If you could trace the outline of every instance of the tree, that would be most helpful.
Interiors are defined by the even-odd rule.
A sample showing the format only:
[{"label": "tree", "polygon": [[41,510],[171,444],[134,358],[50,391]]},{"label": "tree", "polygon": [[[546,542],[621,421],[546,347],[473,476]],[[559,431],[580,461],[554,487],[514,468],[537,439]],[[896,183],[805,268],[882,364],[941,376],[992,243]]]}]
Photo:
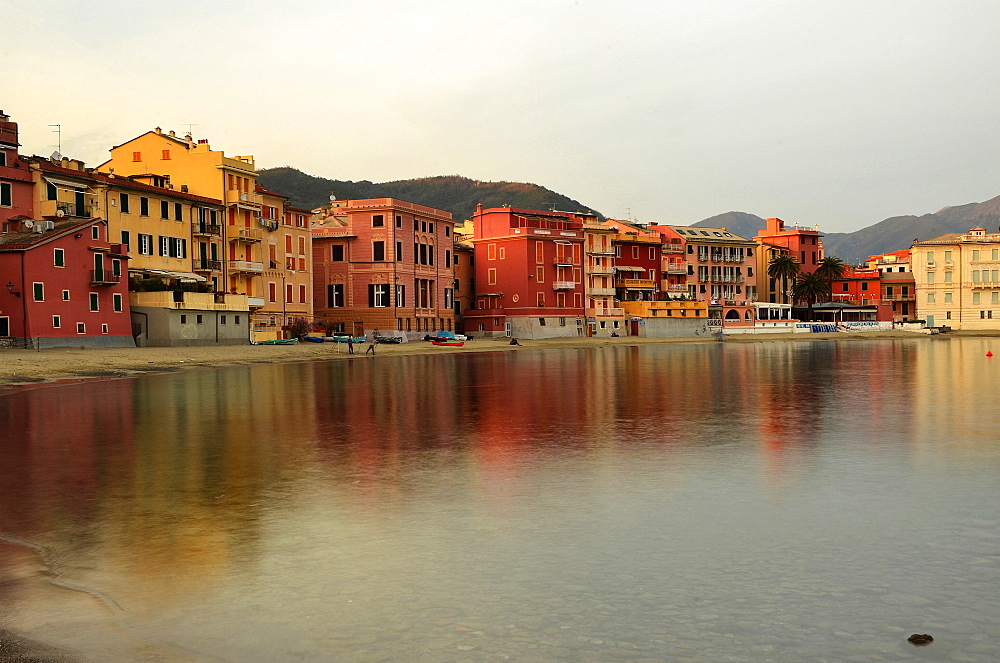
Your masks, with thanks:
[{"label": "tree", "polygon": [[818,301],[830,297],[832,293],[832,286],[830,280],[819,275],[818,272],[800,274],[792,287],[792,295],[797,300],[803,300],[807,302],[809,309],[809,317],[811,321],[814,317],[813,312],[813,305]]},{"label": "tree", "polygon": [[842,277],[847,270],[847,264],[839,258],[835,257],[825,257],[819,263],[815,271],[820,277],[831,281]]},{"label": "tree", "polygon": [[781,281],[780,291],[783,298],[787,296],[788,290],[788,282],[795,280],[798,275],[800,267],[798,260],[789,254],[775,254],[768,263],[767,270],[767,276]]}]

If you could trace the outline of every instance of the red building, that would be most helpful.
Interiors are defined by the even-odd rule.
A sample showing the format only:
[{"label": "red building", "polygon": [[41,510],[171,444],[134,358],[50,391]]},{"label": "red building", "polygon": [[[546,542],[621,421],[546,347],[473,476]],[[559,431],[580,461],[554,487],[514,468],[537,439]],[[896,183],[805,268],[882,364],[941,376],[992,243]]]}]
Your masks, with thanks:
[{"label": "red building", "polygon": [[618,302],[633,301],[651,301],[657,298],[660,288],[659,278],[662,274],[662,238],[659,232],[650,232],[642,228],[623,221],[609,219],[605,223],[614,229],[615,233],[612,237],[612,244],[615,254],[614,261],[615,277],[614,275],[615,298]]},{"label": "red building", "polygon": [[814,272],[824,256],[823,251],[822,234],[814,228],[802,227],[796,224],[790,229],[786,229],[784,221],[778,218],[767,218],[766,223],[766,228],[758,233],[754,238],[756,242],[784,248],[800,263],[800,273],[805,274]]},{"label": "red building", "polygon": [[881,293],[882,303],[891,306],[893,310],[893,321],[898,322],[905,322],[916,318],[916,290],[914,276],[910,266],[911,260],[911,253],[908,249],[870,256],[868,260],[869,269],[877,270],[881,275]]},{"label": "red building", "polygon": [[19,160],[18,124],[12,121],[0,109],[0,232],[11,232],[17,230],[20,226],[18,217],[32,218],[33,185],[30,170]]},{"label": "red building", "polygon": [[465,330],[488,336],[508,335],[533,339],[584,335],[584,297],[583,266],[584,218],[573,213],[506,208],[483,209],[480,204],[474,216],[474,245],[476,292],[475,308],[465,312]]},{"label": "red building", "polygon": [[0,337],[13,338],[7,343],[29,347],[89,346],[98,347],[135,347],[131,326],[127,284],[127,250],[125,245],[108,243],[106,222],[100,219],[55,221],[33,221],[29,219],[18,222],[19,229],[0,234]]},{"label": "red building", "polygon": [[891,302],[883,305],[882,286],[882,275],[879,271],[870,269],[849,268],[841,277],[833,280],[831,284],[831,298],[833,302],[849,303],[865,306],[877,306],[876,321],[893,321],[893,308]]},{"label": "red building", "polygon": [[421,338],[430,331],[455,329],[453,250],[453,220],[450,212],[390,198],[361,200],[335,201],[321,211],[312,232],[314,314],[317,321],[330,326],[334,331],[361,335],[378,328],[383,334]]}]

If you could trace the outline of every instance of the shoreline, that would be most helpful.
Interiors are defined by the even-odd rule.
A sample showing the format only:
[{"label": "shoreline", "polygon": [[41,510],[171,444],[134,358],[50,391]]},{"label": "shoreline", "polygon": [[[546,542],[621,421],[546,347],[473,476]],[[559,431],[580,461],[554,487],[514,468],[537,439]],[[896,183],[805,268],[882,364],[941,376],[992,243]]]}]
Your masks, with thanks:
[{"label": "shoreline", "polygon": [[[321,360],[373,360],[364,354],[367,344],[356,344],[354,356],[347,354],[346,343],[302,343],[295,345],[252,345],[127,348],[53,348],[40,350],[0,349],[0,388],[38,384],[47,384],[130,377],[156,372],[171,372],[197,367],[221,367],[237,365],[266,364]],[[476,339],[461,347],[439,347],[419,340],[397,345],[378,344],[375,358],[384,357],[477,352],[514,351],[550,348],[584,348],[623,345],[702,344],[720,342],[712,337],[649,338],[627,336],[611,338],[568,337],[539,340],[520,340],[521,346],[511,346],[508,339]],[[904,331],[844,333],[825,333],[735,334],[725,336],[724,343],[754,343],[810,341],[850,342],[893,339],[923,339],[957,337],[983,337],[1000,336],[999,331],[957,332],[934,336]]]}]

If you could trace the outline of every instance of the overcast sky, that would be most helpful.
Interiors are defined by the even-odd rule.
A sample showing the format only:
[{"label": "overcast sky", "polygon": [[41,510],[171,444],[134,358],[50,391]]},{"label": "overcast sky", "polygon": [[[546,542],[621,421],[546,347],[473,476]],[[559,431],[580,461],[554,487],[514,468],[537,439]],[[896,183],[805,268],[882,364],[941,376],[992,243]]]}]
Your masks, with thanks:
[{"label": "overcast sky", "polygon": [[851,231],[891,216],[990,199],[1000,191],[1000,1],[874,0],[851,1],[771,0],[616,2],[584,0],[485,1],[221,2],[0,0],[0,107],[20,123],[22,152],[49,155],[57,146],[48,124],[62,124],[62,153],[96,165],[107,158],[107,149],[157,126],[195,134],[230,155],[253,154],[259,167],[290,165],[314,175],[338,179],[384,181],[455,173],[476,179],[536,182],[614,217],[684,225],[733,209],[837,231]]}]

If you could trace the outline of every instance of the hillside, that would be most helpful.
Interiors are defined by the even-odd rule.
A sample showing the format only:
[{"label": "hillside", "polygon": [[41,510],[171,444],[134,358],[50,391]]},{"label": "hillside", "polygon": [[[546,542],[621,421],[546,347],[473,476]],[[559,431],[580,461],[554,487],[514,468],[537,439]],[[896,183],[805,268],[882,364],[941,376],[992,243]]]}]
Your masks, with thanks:
[{"label": "hillside", "polygon": [[479,202],[486,208],[508,205],[517,208],[572,211],[590,211],[589,207],[577,201],[535,184],[504,182],[483,182],[459,176],[440,176],[380,183],[333,180],[309,175],[291,167],[259,170],[259,181],[264,187],[291,197],[291,203],[295,206],[312,209],[328,203],[332,194],[338,199],[355,199],[392,197],[452,212],[456,221],[470,218]]},{"label": "hillside", "polygon": [[755,215],[743,212],[732,211],[708,218],[690,225],[699,227],[718,228],[725,228],[738,235],[752,239],[756,233],[766,227],[766,220]]}]

